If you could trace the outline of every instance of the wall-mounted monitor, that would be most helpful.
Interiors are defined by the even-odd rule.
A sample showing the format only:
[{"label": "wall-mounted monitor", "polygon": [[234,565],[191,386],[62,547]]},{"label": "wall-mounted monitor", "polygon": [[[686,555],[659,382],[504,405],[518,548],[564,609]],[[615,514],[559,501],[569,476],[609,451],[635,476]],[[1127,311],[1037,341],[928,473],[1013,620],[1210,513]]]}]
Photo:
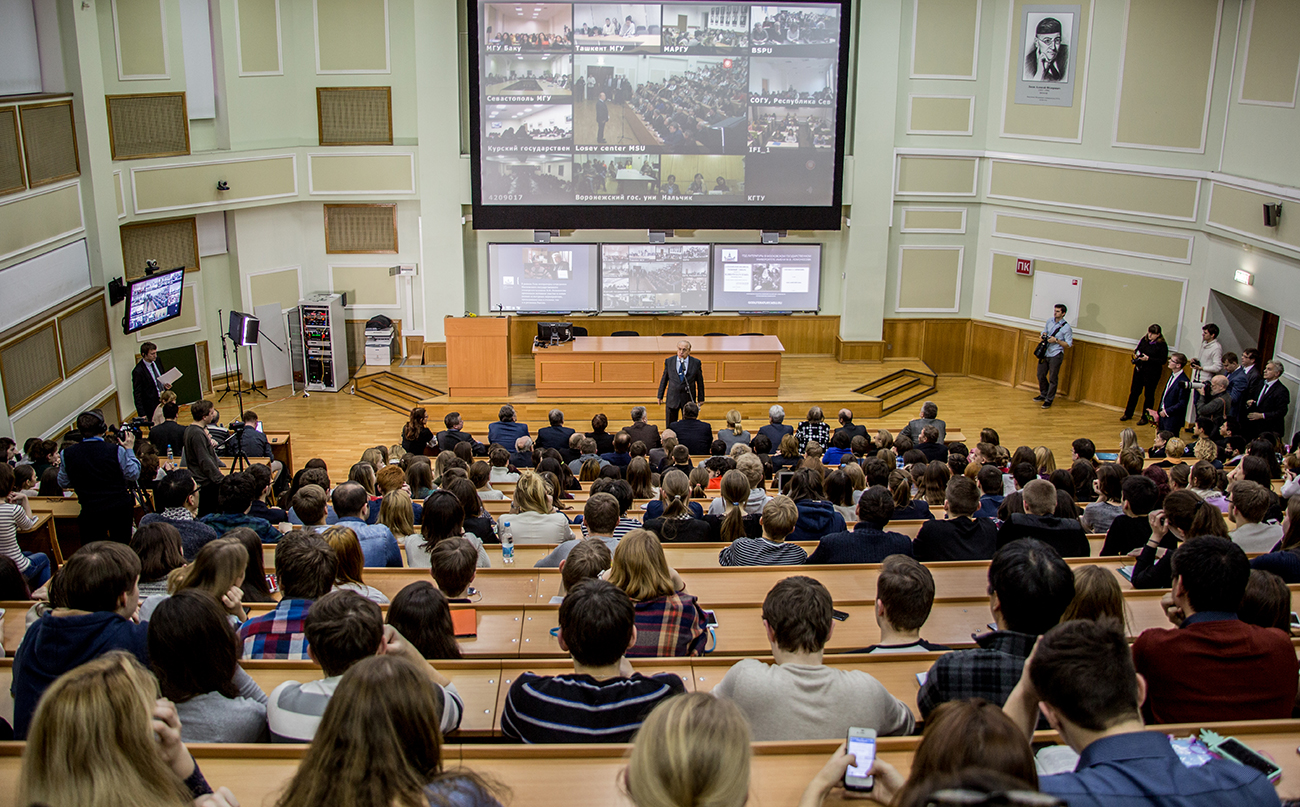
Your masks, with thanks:
[{"label": "wall-mounted monitor", "polygon": [[470,4],[471,92],[473,223],[479,229],[662,228],[777,229],[840,229],[850,4],[845,0],[770,5],[678,2],[660,4],[528,3],[465,0]]},{"label": "wall-mounted monitor", "polygon": [[601,244],[601,311],[621,312],[702,312],[709,310],[709,244]]},{"label": "wall-mounted monitor", "polygon": [[127,290],[124,332],[130,334],[153,325],[178,317],[181,312],[184,272],[182,267],[141,278],[130,283]]},{"label": "wall-mounted monitor", "polygon": [[819,303],[822,244],[742,245],[715,245],[713,251],[712,310],[730,312],[772,312],[819,311]]},{"label": "wall-mounted monitor", "polygon": [[488,245],[489,286],[489,303],[491,311],[517,314],[597,311],[598,304],[597,283],[597,244],[557,244],[498,243]]}]

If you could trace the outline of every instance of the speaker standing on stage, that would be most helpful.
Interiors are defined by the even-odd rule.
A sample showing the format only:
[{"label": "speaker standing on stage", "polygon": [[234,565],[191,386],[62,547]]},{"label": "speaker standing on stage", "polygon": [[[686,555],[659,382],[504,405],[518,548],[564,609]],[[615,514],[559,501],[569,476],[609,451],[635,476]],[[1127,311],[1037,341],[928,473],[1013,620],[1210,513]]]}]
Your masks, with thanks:
[{"label": "speaker standing on stage", "polygon": [[684,340],[677,343],[677,356],[666,359],[658,391],[658,402],[664,405],[666,396],[667,405],[665,425],[670,425],[678,420],[679,411],[689,400],[702,405],[705,396],[701,361],[690,356],[691,344]]},{"label": "speaker standing on stage", "polygon": [[601,91],[596,102],[596,120],[598,124],[598,133],[597,142],[601,144],[607,143],[604,136],[605,123],[609,120],[609,113],[605,93]]},{"label": "speaker standing on stage", "polygon": [[141,359],[134,368],[132,372],[133,397],[137,415],[141,417],[152,418],[159,403],[161,389],[171,389],[171,384],[162,384],[159,377],[165,372],[157,360],[157,346],[150,341],[141,345]]}]

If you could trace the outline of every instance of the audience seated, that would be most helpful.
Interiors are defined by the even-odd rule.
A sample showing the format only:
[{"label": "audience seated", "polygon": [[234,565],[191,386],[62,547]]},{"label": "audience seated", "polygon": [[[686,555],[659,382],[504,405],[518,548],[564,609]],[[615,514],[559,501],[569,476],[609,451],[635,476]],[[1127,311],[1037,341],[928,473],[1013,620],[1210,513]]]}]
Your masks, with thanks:
[{"label": "audience seated", "polygon": [[1013,514],[998,531],[997,540],[999,548],[1022,538],[1033,538],[1051,546],[1063,557],[1088,557],[1092,551],[1086,533],[1077,519],[1061,518],[1055,515],[1057,500],[1056,490],[1051,483],[1043,480],[1035,480],[1028,483],[1023,490],[1023,501],[1026,512]]},{"label": "audience seated", "polygon": [[1121,484],[1121,499],[1122,513],[1112,519],[1100,556],[1108,556],[1130,554],[1140,549],[1152,535],[1148,515],[1156,508],[1159,494],[1156,482],[1141,474],[1124,477]]},{"label": "audience seated", "polygon": [[267,613],[250,619],[239,628],[239,636],[243,646],[242,656],[247,659],[280,658],[309,659],[303,622],[313,601],[331,591],[336,575],[337,557],[327,542],[314,532],[301,530],[288,533],[276,548],[275,569],[281,596],[276,608]]},{"label": "audience seated", "polygon": [[[795,565],[804,563],[808,557],[806,551],[798,545],[786,543],[785,539],[795,527],[799,514],[796,504],[786,496],[777,496],[767,502],[759,519],[762,532],[761,538],[739,537],[719,553],[719,565],[725,566]],[[739,507],[733,509],[728,518],[733,519],[733,531],[741,519]],[[739,471],[731,471],[727,474],[737,474],[743,476]]]},{"label": "audience seated", "polygon": [[954,476],[946,484],[944,506],[949,518],[927,520],[918,532],[912,547],[912,554],[921,562],[991,559],[998,545],[998,529],[990,518],[973,517],[981,501],[976,483],[964,476]]},{"label": "audience seated", "polygon": [[515,545],[562,543],[571,537],[568,520],[562,513],[554,512],[551,494],[544,479],[536,472],[524,472],[515,488],[510,515],[502,517],[503,526],[508,520]]},{"label": "audience seated", "polygon": [[822,475],[812,468],[801,467],[794,475],[789,485],[789,496],[798,507],[799,518],[789,540],[798,541],[817,540],[827,535],[842,533],[846,530],[846,523],[844,518],[825,497]]},{"label": "audience seated", "polygon": [[15,654],[12,693],[14,705],[14,735],[16,739],[25,739],[41,695],[64,673],[114,650],[127,651],[142,664],[148,664],[147,625],[132,621],[139,604],[138,583],[141,562],[128,546],[107,541],[89,543],[70,556],[56,577],[57,585],[52,587],[50,604],[53,608],[28,628]]},{"label": "audience seated", "polygon": [[703,542],[711,539],[710,524],[702,519],[703,510],[697,503],[689,501],[690,491],[687,475],[675,470],[670,470],[662,476],[658,513],[652,516],[652,510],[648,507],[645,514],[644,529],[651,531],[663,542]]},{"label": "audience seated", "polygon": [[500,407],[498,414],[498,421],[489,425],[488,432],[488,442],[508,446],[514,445],[516,440],[521,437],[529,436],[529,428],[527,424],[517,422],[516,412],[513,406],[507,404]]},{"label": "audience seated", "polygon": [[659,702],[686,691],[679,675],[668,673],[646,676],[633,671],[627,659],[640,640],[634,604],[621,588],[601,580],[588,580],[575,584],[560,606],[558,639],[561,649],[570,654],[574,665],[573,675],[540,676],[530,672],[520,673],[507,693],[500,720],[504,736],[529,743],[580,742],[629,742],[644,719]]},{"label": "audience seated", "polygon": [[775,663],[770,665],[755,659],[745,659],[731,667],[713,691],[717,696],[734,700],[748,717],[755,740],[797,740],[844,738],[850,727],[873,728],[880,736],[910,733],[916,724],[908,706],[889,693],[880,682],[865,671],[834,669],[823,664],[823,650],[834,629],[832,596],[821,583],[805,575],[785,578],[767,593],[761,613]]},{"label": "audience seated", "polygon": [[1149,722],[1160,723],[1290,718],[1297,691],[1297,657],[1287,635],[1280,630],[1249,625],[1236,617],[1250,574],[1250,564],[1241,548],[1223,537],[1192,537],[1172,552],[1172,590],[1161,600],[1175,629],[1149,628],[1134,641],[1133,662],[1149,686],[1142,713]]},{"label": "audience seated", "polygon": [[668,566],[662,547],[654,534],[648,530],[634,530],[624,537],[613,554],[612,563],[607,579],[626,593],[634,604],[637,631],[626,653],[630,656],[684,656],[702,654],[709,635],[706,629],[707,616],[694,597],[686,592],[686,583],[675,570]]},{"label": "audience seated", "polygon": [[365,488],[355,482],[346,482],[335,487],[331,497],[334,509],[338,519],[336,524],[349,527],[355,534],[364,555],[365,567],[399,567],[403,565],[400,551],[395,538],[387,526],[380,524],[367,524],[361,513],[367,507],[368,496]]},{"label": "audience seated", "polygon": [[375,655],[403,657],[424,669],[435,686],[435,713],[441,716],[441,731],[451,731],[459,726],[463,706],[454,685],[423,658],[415,647],[390,626],[384,626],[379,606],[351,591],[333,591],[322,596],[311,605],[304,622],[309,657],[320,665],[326,677],[304,683],[294,680],[282,682],[270,694],[266,707],[267,720],[272,740],[278,742],[310,742],[315,735],[328,705],[343,675],[356,662]]},{"label": "audience seated", "polygon": [[69,670],[50,686],[32,721],[30,741],[25,747],[16,795],[17,803],[25,805],[169,805],[173,807],[239,807],[234,795],[224,786],[214,793],[183,742],[176,710],[168,700],[159,697],[156,678],[131,654],[118,649]]},{"label": "audience seated", "polygon": [[1001,547],[992,558],[988,573],[991,613],[997,630],[974,637],[978,648],[951,652],[941,657],[932,667],[918,693],[917,702],[923,717],[927,717],[938,705],[947,701],[978,697],[1000,705],[1004,703],[1019,679],[1025,659],[1029,656],[1037,637],[1055,625],[1074,596],[1074,578],[1070,568],[1050,545],[1031,539],[1021,539]]},{"label": "audience seated", "polygon": [[913,541],[900,533],[883,531],[895,512],[894,501],[887,490],[880,486],[873,486],[864,491],[858,502],[858,520],[853,531],[839,531],[823,535],[816,548],[806,562],[810,564],[880,563],[888,556],[896,554],[911,556],[913,552]]},{"label": "audience seated", "polygon": [[139,527],[156,522],[168,523],[181,533],[183,554],[186,560],[192,560],[204,544],[217,538],[219,534],[213,527],[196,519],[198,508],[198,486],[189,470],[179,469],[168,473],[154,485],[155,512],[146,514],[140,519]]},{"label": "audience seated", "polygon": [[880,642],[856,652],[875,654],[944,651],[951,649],[946,646],[928,642],[920,637],[920,632],[931,611],[935,595],[935,583],[929,570],[914,559],[901,554],[885,557],[877,579],[875,618],[881,633]]},{"label": "audience seated", "polygon": [[1147,518],[1152,532],[1136,559],[1131,578],[1135,589],[1171,588],[1173,576],[1171,563],[1173,552],[1181,542],[1193,537],[1212,535],[1227,538],[1228,532],[1219,509],[1188,490],[1176,490],[1165,497],[1163,509],[1152,511]]},{"label": "audience seated", "polygon": [[[1261,771],[1224,759],[1212,758],[1201,766],[1187,767],[1163,732],[1145,730],[1142,706],[1162,686],[1142,672],[1142,662],[1137,662],[1118,623],[1074,620],[1049,630],[1040,640],[1020,680],[1006,702],[1004,711],[1020,728],[1027,743],[1033,742],[1033,732],[1040,710],[1059,735],[1080,757],[1074,771],[1040,778],[1041,791],[1065,798],[1071,807],[1112,807],[1117,804],[1152,805],[1278,805],[1278,793]],[[1294,652],[1287,647],[1294,667]]]},{"label": "audience seated", "polygon": [[1254,554],[1267,553],[1278,547],[1283,537],[1283,528],[1278,524],[1261,523],[1273,502],[1273,492],[1256,482],[1244,479],[1232,483],[1229,488],[1231,518],[1236,526],[1229,534],[1229,538],[1246,552]]},{"label": "audience seated", "polygon": [[425,660],[460,659],[462,654],[456,641],[448,598],[430,582],[421,580],[408,584],[394,596],[387,613],[386,622],[411,643]]},{"label": "audience seated", "polygon": [[682,406],[682,418],[669,425],[678,439],[680,445],[685,447],[690,455],[704,456],[710,454],[710,448],[713,438],[714,431],[710,423],[699,420],[700,408],[696,402],[691,401]]},{"label": "audience seated", "polygon": [[281,535],[266,519],[248,515],[253,503],[260,493],[256,480],[246,472],[235,472],[224,477],[218,485],[218,512],[210,513],[201,517],[200,522],[209,526],[218,534],[222,534],[231,529],[245,527],[253,529],[262,539],[264,543],[276,543]]},{"label": "audience seated", "polygon": [[462,768],[444,771],[439,715],[442,705],[454,703],[436,686],[434,669],[426,662],[411,658],[404,648],[394,648],[389,643],[389,652],[356,661],[335,685],[297,772],[279,797],[278,807],[314,807],[331,803],[384,805],[407,804],[452,804],[467,807],[501,807],[490,785],[473,773]]},{"label": "audience seated", "polygon": [[617,548],[620,539],[614,535],[620,523],[620,506],[618,500],[609,493],[598,492],[591,494],[583,509],[584,538],[578,539],[570,538],[535,563],[535,567],[559,568],[581,540],[597,540],[604,543],[611,553]]}]

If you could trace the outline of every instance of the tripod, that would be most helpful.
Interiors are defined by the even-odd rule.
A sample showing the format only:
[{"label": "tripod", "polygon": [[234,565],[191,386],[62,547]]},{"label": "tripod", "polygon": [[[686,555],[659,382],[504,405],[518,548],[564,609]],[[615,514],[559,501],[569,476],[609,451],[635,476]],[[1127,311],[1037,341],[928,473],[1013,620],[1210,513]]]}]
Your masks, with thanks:
[{"label": "tripod", "polygon": [[[248,469],[248,460],[242,444],[242,434],[246,426],[242,420],[244,412],[242,382],[239,382],[234,390],[238,404],[239,416],[232,428],[232,432],[222,443],[223,448],[230,452],[233,459],[233,469],[235,473]],[[235,355],[237,372],[242,379],[242,373],[239,363],[239,353],[236,346]],[[225,349],[225,334],[223,334],[223,353]]]},{"label": "tripod", "polygon": [[[222,331],[221,339],[223,366],[226,370],[225,377],[225,388],[218,398],[218,402],[223,401],[225,397],[233,391],[230,384],[230,377],[228,371],[229,360],[226,342],[228,335]],[[219,309],[218,323],[224,321],[223,310]],[[238,353],[236,350],[236,362],[238,366]]]},{"label": "tripod", "polygon": [[256,385],[256,378],[252,371],[253,365],[252,344],[246,346],[250,356],[250,385],[249,394],[256,393],[264,398],[268,397],[266,393]]}]

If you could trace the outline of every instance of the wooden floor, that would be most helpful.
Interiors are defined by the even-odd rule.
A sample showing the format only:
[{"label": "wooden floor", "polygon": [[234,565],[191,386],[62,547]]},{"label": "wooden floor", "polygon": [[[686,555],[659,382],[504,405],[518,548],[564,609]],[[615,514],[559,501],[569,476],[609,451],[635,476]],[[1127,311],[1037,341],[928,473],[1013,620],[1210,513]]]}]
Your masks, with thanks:
[{"label": "wooden floor", "polygon": [[[932,400],[939,406],[939,417],[962,430],[972,446],[983,426],[996,428],[1004,445],[1046,445],[1054,452],[1058,466],[1068,466],[1073,439],[1089,436],[1101,450],[1118,448],[1121,425],[1116,410],[1058,399],[1050,411],[1031,400],[1037,392],[961,376],[941,376]],[[398,443],[404,416],[347,393],[312,393],[310,397],[294,396],[287,387],[270,390],[269,400],[245,398],[245,407],[256,411],[270,429],[288,429],[292,434],[294,460],[299,467],[311,457],[321,457],[340,478],[368,446]],[[828,356],[785,356],[779,402],[787,409],[786,423],[796,425],[812,404],[823,405],[830,421],[842,403],[862,398],[851,390],[901,367],[899,361],[840,363]],[[629,399],[619,400],[577,399],[558,407],[569,412],[569,426],[586,431],[592,412],[605,411],[612,431],[629,422],[628,410],[637,403],[648,407],[651,421],[663,426],[664,411],[652,400]],[[533,430],[546,425],[544,412],[554,403],[538,400],[532,382],[531,358],[515,360],[515,382],[508,401],[518,406]],[[492,421],[502,400],[440,398],[429,406],[431,426],[436,432],[445,413],[456,409],[466,421]],[[706,400],[701,417],[716,428],[725,425],[725,409],[738,405],[751,432],[765,423],[769,401],[730,402]],[[390,371],[446,391],[446,366],[395,366]],[[872,430],[881,426],[897,428],[919,414],[920,401],[878,421],[858,420]],[[237,405],[232,394],[217,404],[225,421],[234,416]],[[1137,429],[1140,443],[1149,445],[1156,430],[1150,426]]]}]

